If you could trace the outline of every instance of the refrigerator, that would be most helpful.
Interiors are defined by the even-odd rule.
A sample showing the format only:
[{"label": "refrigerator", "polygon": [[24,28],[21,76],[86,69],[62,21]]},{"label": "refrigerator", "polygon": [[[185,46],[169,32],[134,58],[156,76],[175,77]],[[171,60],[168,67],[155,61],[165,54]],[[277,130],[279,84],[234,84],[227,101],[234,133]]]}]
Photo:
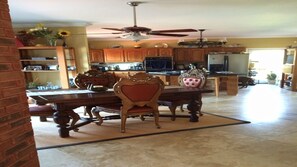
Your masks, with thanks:
[{"label": "refrigerator", "polygon": [[239,54],[218,53],[214,54],[209,54],[208,57],[208,72],[209,70],[211,74],[220,73],[232,73],[237,74],[240,76],[248,76],[249,56],[249,54]]}]

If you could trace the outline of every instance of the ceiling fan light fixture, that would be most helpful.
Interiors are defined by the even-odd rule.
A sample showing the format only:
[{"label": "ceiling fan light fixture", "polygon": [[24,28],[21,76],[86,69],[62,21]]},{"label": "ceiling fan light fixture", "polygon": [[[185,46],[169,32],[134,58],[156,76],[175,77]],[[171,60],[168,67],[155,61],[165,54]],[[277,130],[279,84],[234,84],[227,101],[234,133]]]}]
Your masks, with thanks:
[{"label": "ceiling fan light fixture", "polygon": [[227,39],[226,37],[221,40],[217,41],[208,41],[208,39],[207,38],[203,38],[202,35],[202,33],[206,30],[204,29],[198,29],[200,33],[200,38],[196,41],[191,41],[187,42],[183,41],[179,41],[178,44],[180,46],[188,46],[193,47],[195,46],[199,48],[208,47],[222,47],[227,43]]},{"label": "ceiling fan light fixture", "polygon": [[149,35],[143,33],[137,32],[130,32],[130,33],[122,35],[121,38],[133,40],[133,41],[137,42],[144,39],[148,39],[149,37]]}]

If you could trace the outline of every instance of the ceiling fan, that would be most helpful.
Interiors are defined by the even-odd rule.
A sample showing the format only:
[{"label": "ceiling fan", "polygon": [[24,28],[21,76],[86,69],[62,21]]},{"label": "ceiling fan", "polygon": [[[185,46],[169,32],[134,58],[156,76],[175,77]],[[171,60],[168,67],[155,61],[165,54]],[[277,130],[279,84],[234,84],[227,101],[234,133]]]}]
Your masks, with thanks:
[{"label": "ceiling fan", "polygon": [[198,30],[200,33],[200,38],[196,41],[186,41],[178,42],[178,45],[181,46],[195,46],[200,48],[205,47],[220,47],[226,44],[227,42],[227,40],[226,39],[218,41],[208,41],[203,38],[202,33],[207,29],[198,29]]},{"label": "ceiling fan", "polygon": [[121,31],[118,33],[111,33],[114,34],[124,34],[120,37],[122,38],[131,39],[136,42],[140,40],[149,38],[149,35],[168,36],[171,37],[180,37],[189,36],[186,34],[173,34],[171,33],[188,32],[197,32],[197,30],[193,29],[182,29],[162,30],[154,30],[154,31],[151,29],[150,28],[137,26],[136,15],[136,6],[143,2],[141,2],[131,1],[133,2],[128,2],[127,4],[133,7],[134,24],[135,25],[131,27],[117,28],[101,28],[103,29],[117,31]]}]

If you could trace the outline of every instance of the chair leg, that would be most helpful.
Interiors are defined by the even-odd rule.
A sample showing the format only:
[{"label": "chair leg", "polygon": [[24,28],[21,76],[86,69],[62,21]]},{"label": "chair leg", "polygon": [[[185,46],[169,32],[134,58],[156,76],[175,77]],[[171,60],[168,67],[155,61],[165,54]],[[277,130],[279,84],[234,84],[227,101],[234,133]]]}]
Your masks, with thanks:
[{"label": "chair leg", "polygon": [[162,128],[161,127],[159,124],[159,111],[155,111],[154,114],[155,124],[158,129]]},{"label": "chair leg", "polygon": [[98,111],[96,107],[91,110],[91,111],[93,115],[95,115],[96,118],[98,122],[95,123],[99,126],[103,123],[103,119],[100,114],[100,110],[98,108]]},{"label": "chair leg", "polygon": [[[72,110],[70,110],[65,112],[69,113],[68,114],[72,119],[70,126],[73,127],[76,123],[79,119],[80,121],[80,116]],[[80,129],[77,128],[73,129],[75,132],[79,132],[77,131]]]},{"label": "chair leg", "polygon": [[174,121],[175,121],[176,117],[175,111],[176,111],[177,106],[173,104],[174,105],[170,105],[169,108],[172,114],[171,120]]},{"label": "chair leg", "polygon": [[140,118],[143,122],[145,120],[144,115],[140,115]]},{"label": "chair leg", "polygon": [[94,106],[85,106],[84,109],[84,115],[86,115],[86,112],[92,120],[93,117],[92,112],[91,111],[93,107]]},{"label": "chair leg", "polygon": [[182,103],[180,107],[181,112],[184,112],[183,105]]},{"label": "chair leg", "polygon": [[121,132],[124,133],[125,133],[125,128],[127,116],[126,114],[121,114]]},{"label": "chair leg", "polygon": [[46,116],[40,116],[40,122],[46,122],[47,120]]}]

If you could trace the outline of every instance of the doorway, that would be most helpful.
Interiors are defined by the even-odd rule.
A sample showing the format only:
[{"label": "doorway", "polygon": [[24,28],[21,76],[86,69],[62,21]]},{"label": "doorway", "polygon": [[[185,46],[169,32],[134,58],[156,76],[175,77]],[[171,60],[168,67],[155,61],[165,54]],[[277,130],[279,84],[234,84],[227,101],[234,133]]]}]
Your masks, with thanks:
[{"label": "doorway", "polygon": [[281,79],[284,54],[285,50],[283,49],[248,49],[248,50],[250,57],[250,67],[254,73],[254,76],[252,76],[256,83],[261,84],[267,84],[268,82],[267,78],[267,74],[270,74],[272,72],[276,74],[277,76],[276,80],[276,84],[279,85]]}]

